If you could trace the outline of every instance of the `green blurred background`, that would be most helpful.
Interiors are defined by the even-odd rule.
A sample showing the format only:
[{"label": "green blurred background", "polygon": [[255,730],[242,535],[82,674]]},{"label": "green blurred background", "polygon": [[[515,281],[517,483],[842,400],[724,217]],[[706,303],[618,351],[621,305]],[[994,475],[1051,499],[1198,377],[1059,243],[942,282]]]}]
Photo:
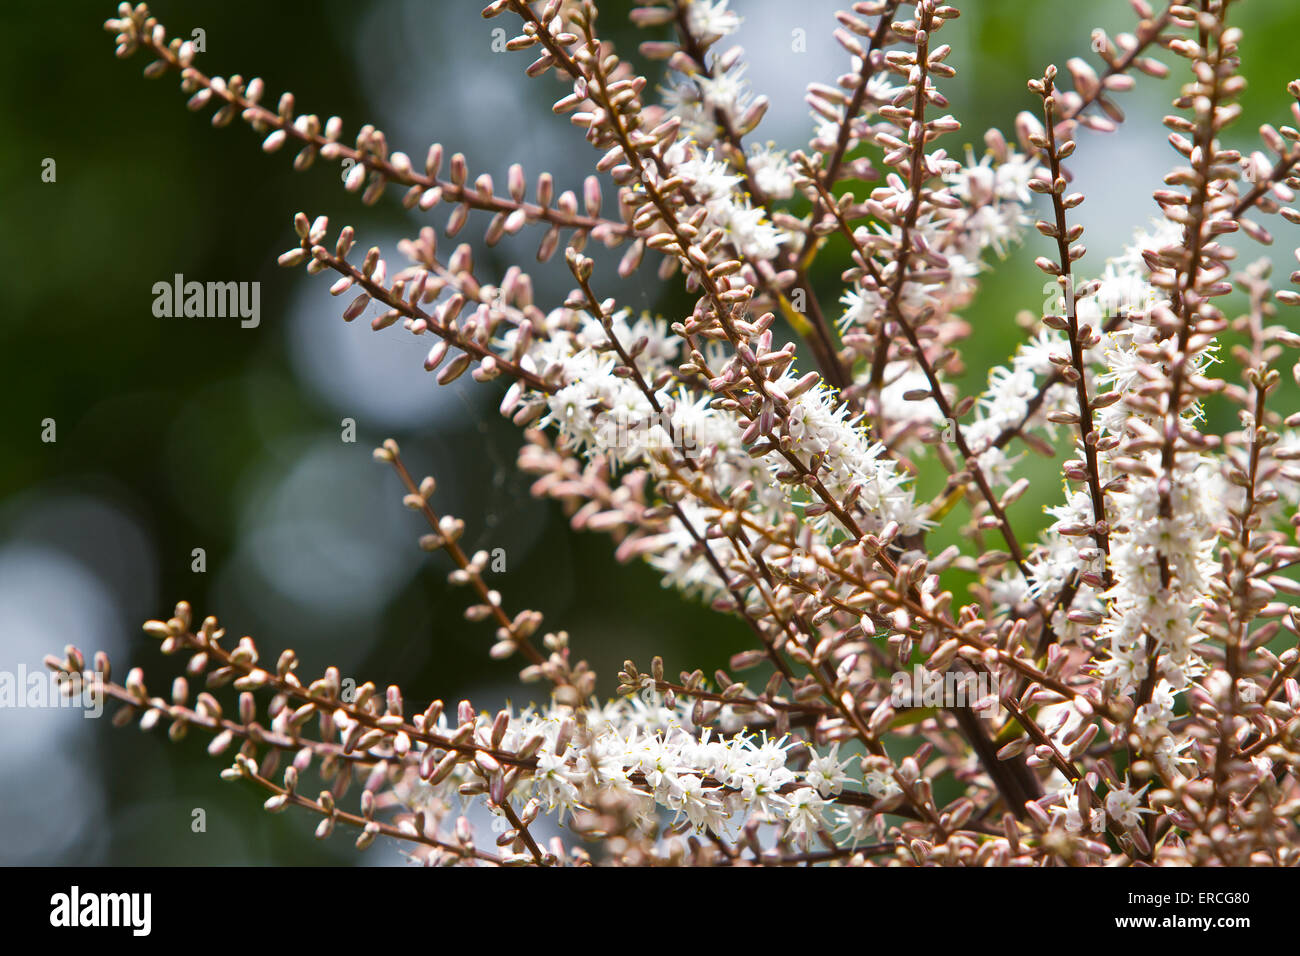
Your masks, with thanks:
[{"label": "green blurred background", "polygon": [[[720,667],[747,639],[739,624],[662,590],[649,567],[616,565],[607,537],[572,534],[557,506],[533,500],[513,464],[520,438],[494,411],[496,390],[468,380],[440,390],[420,367],[427,342],[342,321],[325,279],[276,269],[275,256],[293,244],[292,213],[327,214],[396,261],[395,243],[429,220],[401,209],[397,191],[369,209],[343,190],[335,165],[294,174],[287,152],[267,158],[246,126],[212,130],[208,112],[188,114],[175,77],[144,81],[145,56],[118,63],[102,25],[113,3],[70,2],[9,7],[0,66],[0,254],[9,274],[0,339],[0,669],[32,668],[68,643],[111,651],[118,679],[140,664],[160,694],[179,670],[138,629],[184,597],[199,614],[217,614],[232,635],[252,634],[267,657],[293,645],[311,676],[332,663],[359,681],[400,682],[409,701],[470,696],[480,708],[525,701],[534,689],[516,684],[517,662],[490,662],[491,628],[462,620],[465,595],[445,584],[446,560],[417,549],[420,521],[401,507],[397,480],[369,454],[384,437],[397,438],[412,469],[439,478],[438,508],[466,518],[469,548],[504,548],[508,570],[499,584],[509,608],[536,607],[601,674],[600,694],[612,694],[620,661],[663,654],[670,670]],[[342,116],[348,136],[371,121],[415,157],[435,138],[502,184],[510,161],[522,160],[531,180],[548,168],[561,188],[578,189],[596,157],[578,133],[548,110],[559,86],[523,77],[527,54],[496,54],[478,2],[162,3],[153,8],[174,36],[205,30],[204,71],[264,77],[271,97],[291,88],[300,111]],[[222,785],[197,733],[181,745],[67,712],[0,709],[0,862],[178,864],[401,862],[381,843],[362,857],[341,837],[318,844],[306,816],[269,817],[248,787]],[[1091,28],[1131,29],[1128,3],[982,0],[943,32],[959,76],[942,85],[965,129],[946,140],[956,154],[994,124],[1010,135],[1016,112],[1036,108],[1024,80],[1087,50]],[[1158,123],[1186,70],[1166,54],[1175,74],[1120,98],[1132,121],[1118,136],[1084,133],[1073,165],[1089,201],[1080,210],[1090,251],[1081,268],[1091,275],[1158,211],[1149,196],[1175,158]],[[831,39],[833,3],[734,0],[754,87],[774,102],[759,137],[801,147],[812,128],[801,94],[807,81],[832,82],[848,61]],[[1294,42],[1300,9],[1289,0],[1258,0],[1233,11],[1244,31],[1245,113],[1227,141],[1253,150],[1260,122],[1291,123],[1284,86],[1297,72]],[[966,389],[974,389],[1023,337],[1012,319],[1044,300],[1033,235],[985,280],[972,309]],[[244,330],[237,319],[154,318],[152,285],[179,272],[188,280],[261,282],[261,325]],[[456,239],[474,244],[480,275],[498,277],[511,262],[533,263],[536,232],[487,250],[479,217]],[[1030,465],[1035,485],[1012,514],[1027,538],[1044,524],[1042,508],[1060,500],[1059,476],[1041,459]],[[673,314],[687,301],[644,269],[636,279],[605,290],[626,305]],[[621,23],[624,4],[602,4],[604,33],[629,54],[645,35]],[[542,303],[558,303],[568,287],[561,261],[533,270]],[[838,315],[838,264],[827,262],[818,276],[824,309]],[[934,541],[956,540],[965,515],[958,508]],[[792,30],[806,30],[808,53],[790,53]],[[1283,241],[1271,251],[1284,274],[1293,267]],[[342,419],[356,420],[357,442],[341,442]],[[191,832],[194,809],[206,811],[206,833]],[[43,420],[55,420],[57,442],[42,442]],[[193,548],[205,549],[206,571],[192,571]],[[44,160],[56,161],[56,181],[42,182]]]}]

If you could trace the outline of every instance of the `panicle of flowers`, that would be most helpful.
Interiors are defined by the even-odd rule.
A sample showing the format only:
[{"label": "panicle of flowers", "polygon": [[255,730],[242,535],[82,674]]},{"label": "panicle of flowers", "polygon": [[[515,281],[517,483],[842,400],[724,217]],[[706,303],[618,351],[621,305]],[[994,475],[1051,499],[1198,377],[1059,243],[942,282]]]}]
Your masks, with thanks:
[{"label": "panicle of flowers", "polygon": [[[340,119],[298,113],[292,94],[267,107],[263,82],[201,73],[191,44],[171,38],[144,5],[124,5],[109,23],[121,56],[149,52],[148,76],[178,75],[192,107],[254,128],[268,153],[292,144],[300,170],[319,159],[349,166],[344,188],[373,203],[393,184],[449,238],[483,219],[485,243],[535,230],[541,270],[561,252],[572,292],[548,302],[521,263],[490,276],[467,241],[441,248],[434,224],[398,245],[403,264],[302,212],[280,264],[330,276],[345,318],[430,338],[425,366],[443,386],[467,373],[499,395],[499,412],[523,430],[518,465],[579,530],[609,535],[618,561],[645,560],[674,588],[744,622],[752,645],[711,675],[624,663],[613,700],[562,629],[546,630],[538,611],[512,611],[484,575],[489,555],[463,550],[464,522],[437,509],[434,478],[415,479],[391,440],[376,450],[428,527],[419,544],[451,558],[450,582],[471,594],[466,616],[492,627],[491,658],[521,658],[521,679],[547,688],[544,701],[491,714],[438,701],[408,717],[400,690],[346,681],[335,668],[306,683],[290,650],[267,667],[248,637],[229,649],[213,617],[194,628],[188,604],[145,629],[189,663],[168,697],[150,695],[138,668],[116,685],[102,656],[94,661],[125,721],[211,732],[213,755],[239,750],[226,777],[260,786],[270,812],[294,806],[319,816],[318,836],[351,827],[361,848],[385,836],[427,864],[1295,865],[1300,809],[1300,650],[1299,564],[1300,416],[1281,407],[1283,358],[1300,340],[1276,315],[1300,293],[1274,287],[1267,259],[1236,267],[1240,239],[1272,243],[1264,215],[1299,224],[1300,80],[1288,86],[1293,125],[1261,127],[1256,151],[1226,145],[1243,83],[1232,1],[1132,3],[1133,32],[1091,35],[1096,67],[1079,56],[1032,79],[1012,137],[988,130],[983,155],[952,156],[939,140],[960,129],[942,89],[956,75],[940,33],[961,14],[955,2],[862,0],[835,18],[848,69],[834,84],[807,87],[815,128],[802,149],[756,139],[767,104],[733,36],[742,22],[729,0],[647,0],[630,13],[661,76],[642,75],[605,39],[594,2],[494,0],[483,14],[515,25],[507,48],[531,56],[524,73],[560,79],[555,105],[593,149],[593,173],[569,185],[511,164],[504,190],[435,143],[419,165],[369,125],[346,144]],[[1182,61],[1169,129],[1180,163],[1153,192],[1164,216],[1088,280],[1069,158],[1125,120],[1116,95],[1173,72],[1156,54]],[[1005,324],[1009,356],[978,393],[960,394],[967,307],[1012,244],[1037,242],[1044,307]],[[694,300],[673,315],[634,314],[619,285],[647,261]],[[1030,452],[1058,465],[1065,491],[1037,526],[1018,504],[1031,487]],[[894,684],[908,675],[977,690],[922,712]],[[846,249],[835,290],[811,282],[814,261]],[[47,662],[73,686],[86,661],[72,646]],[[961,784],[955,800],[936,795],[940,777]],[[214,690],[239,692],[229,717]],[[470,819],[486,807],[491,835]],[[940,527],[961,543],[933,544]]]}]

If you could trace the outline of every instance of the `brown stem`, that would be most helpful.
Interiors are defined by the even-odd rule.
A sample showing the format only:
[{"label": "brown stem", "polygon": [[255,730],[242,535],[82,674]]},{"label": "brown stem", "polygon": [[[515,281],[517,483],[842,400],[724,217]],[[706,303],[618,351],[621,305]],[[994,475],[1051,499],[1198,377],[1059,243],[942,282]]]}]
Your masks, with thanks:
[{"label": "brown stem", "polygon": [[1113,582],[1109,565],[1110,542],[1096,446],[1098,435],[1094,428],[1093,411],[1087,388],[1087,372],[1074,292],[1072,263],[1076,257],[1073,252],[1062,191],[1065,182],[1061,166],[1061,151],[1073,143],[1065,143],[1058,149],[1055,132],[1055,99],[1052,94],[1052,79],[1050,75],[1044,78],[1042,89],[1046,144],[1043,150],[1050,168],[1051,199],[1055,220],[1054,228],[1060,274],[1064,280],[1067,332],[1071,350],[1071,367],[1073,372],[1078,421],[1079,442],[1085,457],[1087,481],[1093,512],[1092,537],[1103,557],[1102,579],[1104,588],[1109,589]]}]

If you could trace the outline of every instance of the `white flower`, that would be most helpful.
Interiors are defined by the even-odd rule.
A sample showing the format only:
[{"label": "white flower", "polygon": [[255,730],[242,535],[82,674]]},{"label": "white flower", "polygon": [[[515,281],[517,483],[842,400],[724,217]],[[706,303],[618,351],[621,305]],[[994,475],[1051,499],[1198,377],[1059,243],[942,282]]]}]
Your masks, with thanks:
[{"label": "white flower", "polygon": [[1154,755],[1157,766],[1162,774],[1169,776],[1182,773],[1180,768],[1184,766],[1196,767],[1196,759],[1183,753],[1193,745],[1193,738],[1187,737],[1180,742],[1171,735],[1166,735],[1158,740],[1154,749]]},{"label": "white flower", "polygon": [[871,770],[864,775],[864,786],[869,794],[881,800],[887,800],[901,793],[901,788],[893,776],[886,772],[878,770]]},{"label": "white flower", "polygon": [[668,806],[678,811],[678,815],[685,814],[690,823],[697,829],[707,828],[716,831],[725,823],[723,808],[716,791],[704,787],[700,777],[695,774],[685,774],[669,780]]},{"label": "white flower", "polygon": [[841,761],[837,759],[839,744],[835,743],[827,754],[812,756],[804,775],[805,781],[824,797],[829,797],[841,792],[844,784],[850,782],[851,778],[842,771],[852,762],[852,757]]},{"label": "white flower", "polygon": [[868,320],[877,316],[885,307],[885,300],[876,290],[863,290],[857,286],[846,291],[839,300],[846,308],[839,322],[841,331],[847,331],[850,327],[865,324]]},{"label": "white flower", "polygon": [[[1067,785],[1061,794],[1063,805],[1051,807],[1051,813],[1061,818],[1067,831],[1074,833],[1081,833],[1084,828],[1082,811],[1079,805],[1079,796],[1073,785]],[[1091,832],[1098,833],[1105,829],[1106,814],[1097,808],[1091,808],[1089,815],[1089,825]]]},{"label": "white flower", "polygon": [[776,817],[782,814],[787,803],[787,798],[780,793],[782,775],[764,767],[749,767],[732,778],[739,781],[742,798],[754,813],[769,817]]},{"label": "white flower", "polygon": [[739,116],[749,104],[749,87],[745,77],[747,63],[737,63],[726,70],[716,74],[712,77],[702,76],[696,77],[703,101],[709,107],[732,116]]},{"label": "white flower", "polygon": [[1150,785],[1149,783],[1135,793],[1130,791],[1126,782],[1125,787],[1111,790],[1105,798],[1106,810],[1110,817],[1124,827],[1135,827],[1141,822],[1141,814],[1153,814],[1154,810],[1142,807],[1140,798]]},{"label": "white flower", "polygon": [[815,790],[803,786],[789,795],[789,804],[787,812],[787,834],[805,843],[809,837],[820,832],[825,826],[824,815],[827,803]]},{"label": "white flower", "polygon": [[995,172],[995,192],[999,198],[1026,204],[1032,202],[1032,195],[1028,185],[1029,181],[1034,178],[1034,171],[1038,163],[1020,153],[1012,152],[1006,160],[998,165]]},{"label": "white flower", "polygon": [[543,752],[538,755],[538,766],[534,778],[537,788],[537,794],[549,810],[560,810],[559,816],[562,820],[566,812],[574,808],[578,795],[578,789],[569,778],[570,771],[566,760],[561,756],[551,753]]},{"label": "white flower", "polygon": [[1016,207],[1001,205],[987,205],[979,208],[966,221],[966,231],[973,245],[972,252],[976,255],[983,249],[992,248],[999,257],[1005,255],[1008,246],[1018,241],[1023,233],[1024,213]]},{"label": "white flower", "polygon": [[759,189],[770,197],[777,199],[790,199],[794,193],[794,181],[793,168],[786,159],[784,153],[774,149],[770,146],[756,146],[746,162],[748,172]]},{"label": "white flower", "polygon": [[747,201],[722,203],[710,207],[710,217],[714,223],[721,226],[732,244],[742,255],[752,259],[770,260],[778,255],[781,245],[787,241],[787,235],[767,220],[762,209],[753,207]]},{"label": "white flower", "polygon": [[735,32],[740,26],[741,18],[735,13],[727,9],[729,0],[690,0],[686,6],[687,31],[707,45]]},{"label": "white flower", "polygon": [[716,200],[728,200],[743,178],[733,170],[729,164],[714,157],[713,149],[709,149],[702,154],[698,154],[678,165],[675,171],[691,185],[694,198],[699,201],[705,203]]},{"label": "white flower", "polygon": [[878,835],[877,827],[881,817],[864,807],[851,806],[835,809],[835,815],[838,821],[833,831],[837,833],[846,830],[849,844],[854,847],[860,844],[874,840]]}]

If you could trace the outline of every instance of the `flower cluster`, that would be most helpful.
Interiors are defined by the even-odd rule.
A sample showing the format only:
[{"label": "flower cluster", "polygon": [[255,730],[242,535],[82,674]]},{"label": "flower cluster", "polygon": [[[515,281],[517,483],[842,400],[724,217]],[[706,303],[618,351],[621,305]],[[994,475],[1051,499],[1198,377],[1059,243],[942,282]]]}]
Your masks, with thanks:
[{"label": "flower cluster", "polygon": [[[836,744],[824,755],[808,754],[807,769],[801,772],[786,766],[793,741],[739,733],[726,737],[714,737],[710,728],[692,728],[684,703],[671,709],[634,698],[590,707],[585,713],[585,727],[577,729],[567,712],[527,713],[509,717],[499,745],[510,751],[529,745],[536,754],[537,772],[521,778],[507,797],[527,807],[533,803],[562,820],[597,804],[604,794],[621,794],[628,802],[629,823],[635,830],[653,834],[663,813],[675,826],[733,838],[748,820],[777,825],[800,844],[827,831],[831,807],[826,798],[839,794],[851,779],[844,771],[851,759],[838,759]],[[441,781],[425,781],[416,774],[398,788],[407,807],[432,813],[456,803],[462,788],[475,786],[476,770],[460,764]],[[492,721],[484,715],[476,719],[477,733],[490,733]]]},{"label": "flower cluster", "polygon": [[[267,810],[296,806],[319,815],[322,838],[341,825],[406,842],[426,863],[563,864],[1296,864],[1300,752],[1300,584],[1295,583],[1300,415],[1282,410],[1280,360],[1300,337],[1272,318],[1300,294],[1273,286],[1266,260],[1236,267],[1242,242],[1272,242],[1265,215],[1296,223],[1300,131],[1266,124],[1249,156],[1224,142],[1243,82],[1230,0],[1134,5],[1134,32],[1092,35],[1099,68],[1077,58],[1028,82],[1032,108],[957,159],[941,143],[960,128],[942,89],[956,74],[941,32],[961,11],[938,0],[863,0],[837,18],[849,71],[834,84],[807,88],[815,130],[805,150],[752,141],[766,109],[739,47],[720,46],[741,24],[727,0],[644,0],[631,17],[649,35],[640,52],[665,70],[655,83],[607,43],[590,0],[493,0],[483,15],[514,23],[528,76],[556,75],[563,93],[554,105],[592,145],[595,173],[572,192],[512,164],[504,194],[437,143],[416,162],[371,125],[345,143],[341,120],[298,113],[291,94],[265,107],[263,82],[200,72],[192,44],[172,39],[142,4],[109,21],[121,56],[149,52],[148,76],[177,74],[193,108],[253,127],[270,153],[292,144],[301,169],[318,160],[351,163],[345,186],[372,203],[394,185],[408,207],[444,217],[448,237],[481,216],[487,245],[527,229],[539,232],[538,269],[561,255],[572,292],[541,304],[523,266],[487,276],[468,241],[443,250],[431,225],[398,247],[406,263],[392,268],[378,247],[356,256],[356,231],[299,213],[282,265],[331,276],[348,322],[378,305],[375,330],[397,325],[432,342],[424,365],[444,385],[467,373],[500,395],[499,411],[524,431],[518,466],[582,529],[611,536],[618,560],[646,560],[673,586],[744,622],[753,645],[711,676],[624,664],[615,701],[602,704],[596,675],[533,610],[510,611],[483,575],[488,556],[462,550],[463,521],[435,510],[436,481],[412,476],[393,441],[376,450],[429,528],[420,545],[451,557],[451,582],[473,592],[467,616],[494,625],[493,658],[524,657],[523,680],[549,685],[549,699],[519,712],[478,713],[468,701],[407,717],[398,688],[343,694],[336,670],[304,683],[290,650],[266,668],[248,638],[227,651],[214,618],[194,628],[188,605],[145,629],[189,661],[189,678],[239,690],[238,719],[179,679],[169,700],[149,694],[139,671],[104,687],[144,724],[210,730],[213,754],[241,745],[228,776],[269,790]],[[1169,140],[1181,161],[1152,193],[1164,216],[1088,281],[1069,161],[1080,129],[1113,133],[1123,119],[1116,95],[1173,72],[1156,54],[1183,61]],[[1012,244],[1039,242],[1050,294],[1040,314],[1007,329],[1009,362],[989,371],[983,392],[962,395],[964,311]],[[911,709],[890,696],[890,674],[916,669],[996,688],[985,700]],[[689,309],[637,316],[617,299],[619,282],[649,262],[694,297]],[[1030,452],[1053,459],[1065,487],[1038,528],[1015,505],[1031,487]],[[810,268],[828,250],[843,250],[842,288],[819,289]],[[69,678],[85,665],[71,647],[49,665]],[[542,840],[532,829],[543,816],[572,834]],[[602,214],[602,174],[616,190],[615,212]],[[482,836],[469,818],[486,808],[496,838]],[[357,812],[342,807],[353,779],[364,780]],[[958,780],[962,793],[943,803],[935,782]],[[327,785],[316,798],[303,794],[308,772]],[[1287,87],[1300,126],[1300,80]]]}]

